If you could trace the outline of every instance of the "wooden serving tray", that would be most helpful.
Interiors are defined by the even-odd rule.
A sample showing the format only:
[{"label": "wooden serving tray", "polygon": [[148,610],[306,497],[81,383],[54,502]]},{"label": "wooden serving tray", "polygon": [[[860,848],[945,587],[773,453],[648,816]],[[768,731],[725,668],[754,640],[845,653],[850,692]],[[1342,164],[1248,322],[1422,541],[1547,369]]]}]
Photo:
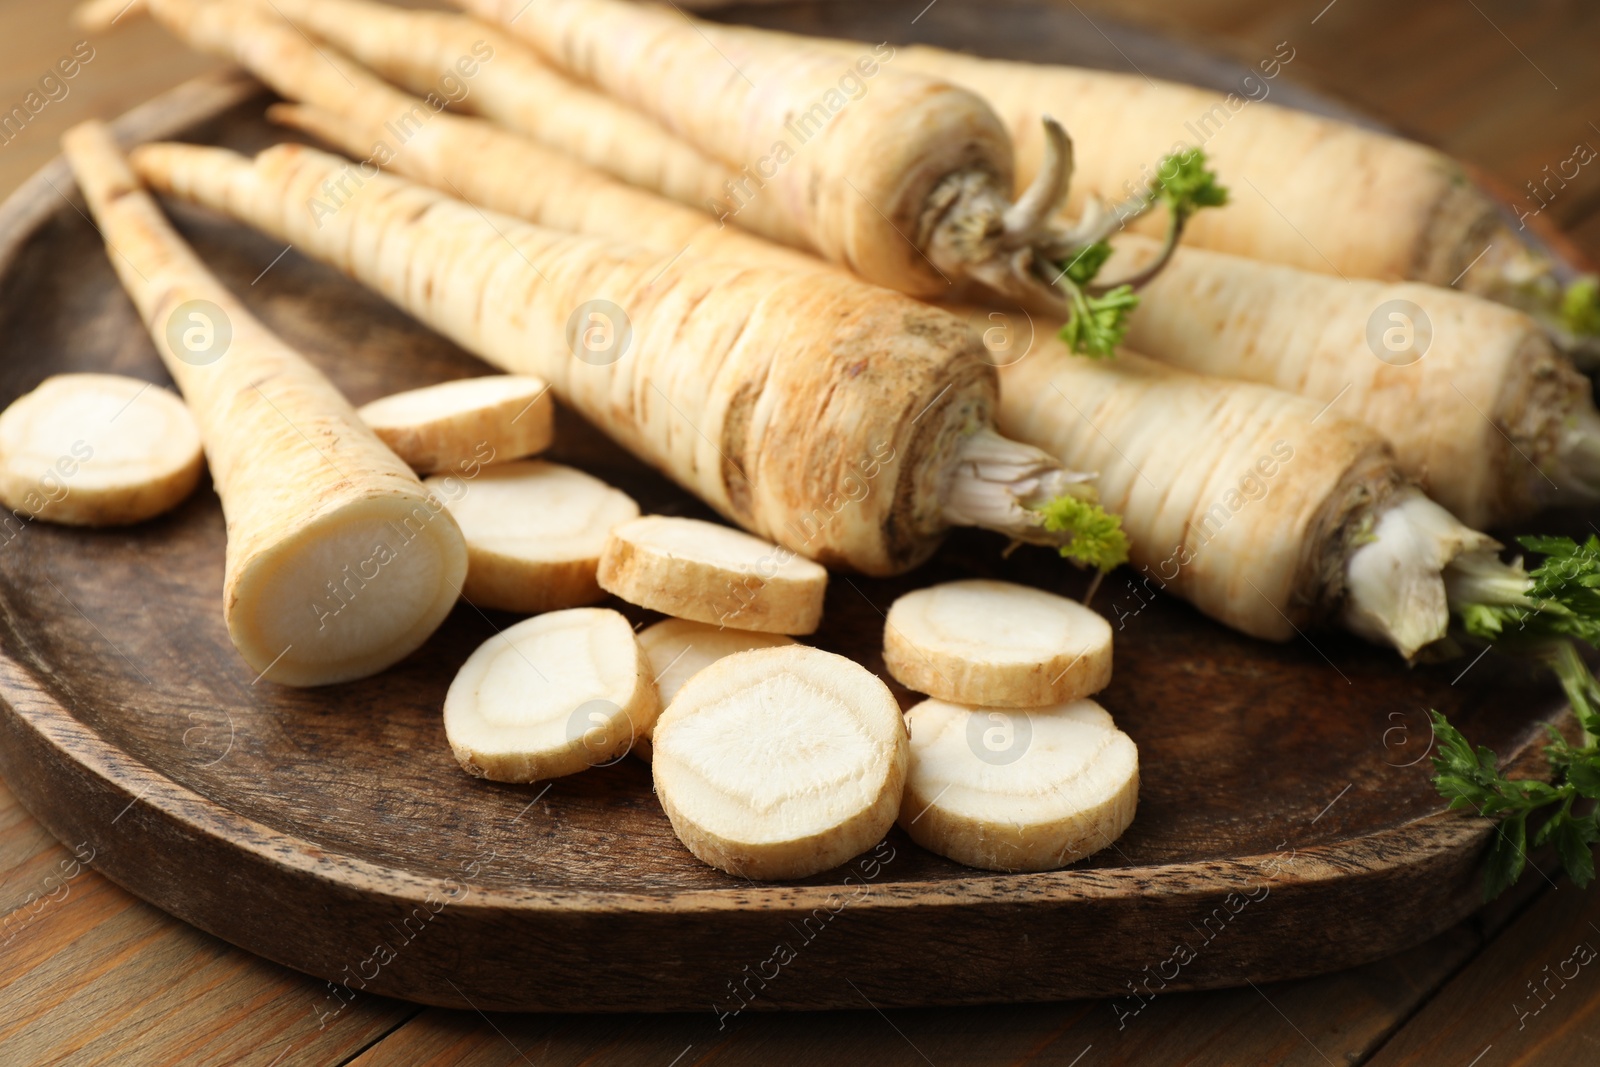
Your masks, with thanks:
[{"label": "wooden serving tray", "polygon": [[[182,919],[260,955],[331,981],[321,1012],[337,1013],[349,988],[434,1004],[524,1010],[823,1008],[1124,996],[1131,1012],[1153,991],[1214,987],[1317,973],[1386,956],[1452,925],[1477,905],[1488,822],[1445,813],[1430,784],[1428,707],[1442,709],[1472,737],[1537,772],[1543,724],[1565,719],[1555,687],[1504,655],[1408,670],[1391,654],[1334,633],[1280,647],[1245,639],[1113,575],[1095,601],[1117,627],[1116,680],[1101,699],[1139,746],[1144,777],[1137,821],[1115,846],[1067,871],[1010,876],[969,870],[922,851],[897,830],[858,862],[795,884],[751,884],[703,866],[676,842],[639,760],[525,788],[470,779],[445,744],[439,707],[451,677],[473,648],[514,619],[462,605],[419,653],[373,680],[305,692],[257,682],[227,640],[219,609],[225,529],[215,496],[204,488],[173,514],[132,529],[89,531],[10,523],[0,535],[0,771],[36,818],[68,845],[86,844],[103,874]],[[63,371],[104,370],[168,381],[59,159],[0,207],[0,405]],[[313,357],[358,404],[389,392],[486,371],[483,365],[346,279],[244,228],[189,209],[173,213],[204,259],[268,324]],[[1226,85],[1239,70],[1102,22],[1115,41],[1085,31],[1079,15],[1050,8],[934,5],[913,24],[916,4],[765,8],[749,14],[765,22],[876,38],[927,39],[991,52],[1103,64],[1124,53],[1148,73]],[[881,613],[900,592],[938,580],[978,574],[1081,595],[1085,580],[1042,549],[1002,558],[997,537],[958,534],[930,566],[900,581],[836,576],[817,645],[853,656],[881,674]],[[193,82],[123,117],[128,138],[172,136],[252,150],[282,136],[260,120],[267,94],[247,80],[225,75]],[[553,456],[619,484],[648,511],[706,516],[702,507],[564,411]]]}]

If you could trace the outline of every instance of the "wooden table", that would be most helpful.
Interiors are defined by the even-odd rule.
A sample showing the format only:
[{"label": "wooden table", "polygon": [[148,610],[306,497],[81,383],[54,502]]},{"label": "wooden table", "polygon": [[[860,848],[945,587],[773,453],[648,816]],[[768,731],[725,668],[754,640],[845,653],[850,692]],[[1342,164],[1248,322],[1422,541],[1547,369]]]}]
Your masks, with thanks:
[{"label": "wooden table", "polygon": [[[0,1064],[578,1064],[980,1064],[1439,1064],[1467,1066],[1600,1063],[1600,893],[1533,872],[1504,900],[1410,952],[1355,970],[1305,981],[1156,998],[1134,1017],[1121,1017],[1110,1002],[882,1012],[864,1000],[859,1011],[809,1015],[744,1015],[724,1029],[713,1012],[667,1016],[499,1016],[428,1009],[368,997],[339,1001],[323,983],[260,960],[166,916],[100,877],[87,846],[77,855],[48,836],[0,783]],[[1117,13],[1252,61],[1286,40],[1296,51],[1292,74],[1482,168],[1510,190],[1522,190],[1584,142],[1600,148],[1600,6],[1580,0],[1519,4],[1509,0],[1297,0],[1264,10],[1259,0],[1079,0],[1095,19]],[[0,195],[55,154],[55,138],[72,122],[90,115],[110,116],[207,67],[146,24],[132,20],[114,36],[93,42],[95,53],[61,99],[53,100],[15,137],[0,136]],[[80,37],[66,23],[67,3],[0,0],[0,104],[8,111]],[[1545,197],[1544,212],[1600,260],[1600,164]]]}]

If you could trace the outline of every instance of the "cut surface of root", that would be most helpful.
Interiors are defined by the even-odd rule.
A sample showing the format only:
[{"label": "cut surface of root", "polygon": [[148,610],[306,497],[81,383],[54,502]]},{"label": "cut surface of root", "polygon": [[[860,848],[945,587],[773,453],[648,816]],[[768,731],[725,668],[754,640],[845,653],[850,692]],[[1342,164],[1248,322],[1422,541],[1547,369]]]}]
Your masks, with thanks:
[{"label": "cut surface of root", "polygon": [[[667,708],[683,685],[707,666],[731,654],[761,648],[780,647],[796,643],[788,636],[724,628],[682,619],[666,619],[641,631],[637,637],[648,658],[662,708]],[[635,743],[633,754],[648,761],[651,757],[650,738],[654,730],[652,723]]]},{"label": "cut surface of root", "polygon": [[382,397],[357,409],[362,419],[398,456],[421,475],[450,470],[468,471],[475,465],[519,459],[545,450],[553,438],[553,404],[547,384],[537,378],[514,375],[493,375],[452,381]]},{"label": "cut surface of root", "polygon": [[620,525],[611,531],[597,574],[601,587],[629,602],[673,616],[736,629],[785,634],[813,633],[820,621],[828,576],[825,568],[786,549],[732,528],[699,520],[651,514]]},{"label": "cut surface of root", "polygon": [[462,594],[476,606],[531,614],[594,603],[605,596],[595,578],[600,558],[611,529],[638,516],[639,508],[628,495],[581,471],[541,460],[524,460],[482,467],[472,479],[447,474],[430,477],[424,483],[443,500],[466,538],[469,564]]},{"label": "cut surface of root", "polygon": [[235,582],[227,614],[231,637],[248,663],[261,666],[261,678],[281,684],[299,686],[331,684],[372,675],[414,651],[437,627],[456,602],[467,560],[456,525],[436,500],[420,506],[414,497],[378,494],[345,504],[308,521],[255,557]]},{"label": "cut surface of root", "polygon": [[1443,572],[1459,557],[1479,553],[1492,553],[1500,547],[1492,538],[1471,529],[1416,489],[1398,491],[1374,520],[1370,533],[1353,551],[1346,563],[1345,580],[1347,596],[1340,618],[1351,631],[1374,642],[1391,645],[1409,660],[1425,647],[1446,636],[1451,616]]},{"label": "cut surface of root", "polygon": [[883,682],[848,658],[800,645],[735,653],[710,664],[684,684],[654,729],[652,765],[657,794],[680,840],[697,857],[720,870],[754,879],[800,878],[835,867],[879,842],[898,814],[907,765],[907,741],[898,706]]},{"label": "cut surface of root", "polygon": [[1110,683],[1112,672],[1112,629],[1105,619],[1080,603],[1031,587],[989,580],[963,580],[924,588],[897,598],[887,614],[884,635],[884,659],[891,676],[909,688],[950,702],[1007,707],[1031,707],[1069,702],[1098,692]]},{"label": "cut surface of root", "polygon": [[899,822],[914,841],[931,851],[969,866],[996,871],[1039,871],[1060,868],[1110,845],[1132,822],[1137,804],[1139,776],[1137,747],[1098,703],[1088,700],[1025,710],[964,706],[930,698],[906,712],[912,758]]},{"label": "cut surface of root", "polygon": [[942,501],[945,521],[954,526],[972,526],[996,531],[1020,541],[1060,547],[1071,542],[1072,531],[1047,531],[1036,508],[1063,495],[1094,499],[1093,474],[1066,470],[1057,458],[1040,449],[1006,438],[988,427],[967,435],[960,441]]},{"label": "cut surface of root", "polygon": [[138,379],[108,374],[66,374],[50,377],[0,413],[0,503],[17,515],[73,525],[121,525],[142,521],[175,507],[193,491],[204,465],[199,432],[184,402],[166,389]]},{"label": "cut surface of root", "polygon": [[614,762],[627,753],[638,731],[650,726],[658,712],[658,703],[647,660],[624,616],[608,609],[582,608],[553,612],[527,619],[489,639],[469,657],[448,689],[444,706],[445,732],[457,760],[469,774],[498,781],[527,782],[576,773],[589,767]]}]

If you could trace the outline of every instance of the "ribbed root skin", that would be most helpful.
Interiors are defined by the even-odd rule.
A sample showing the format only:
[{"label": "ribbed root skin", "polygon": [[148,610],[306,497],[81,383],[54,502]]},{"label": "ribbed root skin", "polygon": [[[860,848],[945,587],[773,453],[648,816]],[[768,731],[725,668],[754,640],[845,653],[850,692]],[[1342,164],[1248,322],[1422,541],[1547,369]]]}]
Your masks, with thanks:
[{"label": "ribbed root skin", "polygon": [[[103,126],[88,123],[67,133],[63,145],[109,248],[107,253],[144,320],[160,355],[195,417],[228,525],[223,597],[229,633],[248,665],[268,679],[290,685],[317,685],[359,678],[383,669],[419,646],[451,610],[466,574],[466,549],[456,523],[406,466],[364,426],[352,407],[328,380],[251,316],[204,268],[141,188]],[[177,316],[211,336],[211,347],[175,351],[168,324]]]},{"label": "ribbed root skin", "polygon": [[[617,439],[747,529],[810,558],[878,574],[901,572],[928,556],[946,526],[942,497],[962,438],[991,425],[997,383],[980,340],[954,316],[835,273],[799,273],[706,261],[673,264],[673,255],[540,230],[508,218],[489,219],[472,207],[383,174],[375,175],[338,208],[326,211],[324,185],[345,173],[345,162],[299,146],[276,146],[252,161],[223,150],[156,144],[134,154],[143,175],[164,191],[228,212],[344,270],[503,370],[535,375]],[[567,332],[574,313],[585,307],[607,319],[617,349],[578,352]]]},{"label": "ribbed root skin", "polygon": [[1337,596],[1338,571],[1329,559],[1343,560],[1340,536],[1350,512],[1398,478],[1389,448],[1371,427],[1321,413],[1322,404],[1258,385],[1198,377],[1122,352],[1115,361],[1089,361],[1073,355],[1042,326],[1030,355],[1003,368],[999,431],[1043,450],[1071,467],[1096,471],[1101,505],[1122,518],[1143,599],[1162,589],[1183,597],[1211,616],[1252,636],[1286,641],[1327,614]]},{"label": "ribbed root skin", "polygon": [[[457,0],[462,7],[520,37],[560,70],[647,114],[699,152],[735,171],[750,197],[739,195],[736,221],[768,236],[806,248],[874,283],[921,297],[949,296],[952,281],[971,280],[1043,310],[1066,315],[1070,301],[1056,285],[1062,230],[1051,221],[1071,179],[1070,155],[1059,151],[1066,135],[1049,120],[1045,139],[1059,150],[1013,202],[1012,146],[998,116],[978,97],[939,78],[897,70],[893,48],[864,46],[850,57],[788,41],[774,48],[759,37],[696,24],[677,12],[608,0]],[[745,203],[779,206],[792,222],[776,226],[769,209],[744,214]],[[847,98],[840,90],[841,80],[862,89]],[[787,146],[775,166],[771,165],[777,143]],[[729,78],[729,63],[743,76]]]},{"label": "ribbed root skin", "polygon": [[[1430,495],[1472,526],[1491,526],[1525,519],[1550,500],[1565,478],[1540,472],[1559,464],[1563,425],[1595,417],[1587,385],[1528,315],[1466,294],[1419,284],[1344,279],[1201,249],[1183,249],[1142,294],[1141,308],[1130,320],[1127,345],[1145,354],[1192,372],[1255,381],[1331,404],[1329,414],[1366,421],[1392,442],[1403,471],[1425,484]],[[1150,239],[1128,234],[1106,272],[1122,273],[1155,256],[1157,245]]]}]

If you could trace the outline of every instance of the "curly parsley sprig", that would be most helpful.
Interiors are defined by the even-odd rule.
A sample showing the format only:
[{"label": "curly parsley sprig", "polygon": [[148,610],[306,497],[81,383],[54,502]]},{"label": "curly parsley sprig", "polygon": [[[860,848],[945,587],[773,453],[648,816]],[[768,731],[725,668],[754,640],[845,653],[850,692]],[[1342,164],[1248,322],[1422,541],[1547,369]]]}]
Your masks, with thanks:
[{"label": "curly parsley sprig", "polygon": [[[1229,195],[1208,166],[1204,150],[1196,148],[1164,157],[1145,192],[1104,217],[1084,235],[1087,240],[1062,259],[1056,285],[1066,292],[1070,310],[1059,335],[1072,351],[1095,359],[1113,357],[1127,330],[1129,317],[1140,301],[1135,291],[1157,275],[1170,259],[1180,241],[1185,224],[1198,210],[1225,205]],[[1158,207],[1165,206],[1169,221],[1161,250],[1151,262],[1130,276],[1108,285],[1095,283],[1099,272],[1113,251],[1106,238],[1114,230]]]},{"label": "curly parsley sprig", "polygon": [[1121,526],[1121,516],[1108,512],[1096,502],[1065,494],[1036,507],[1042,527],[1052,532],[1071,532],[1072,540],[1059,548],[1060,555],[1088,567],[1094,567],[1103,575],[1128,560],[1129,541]]},{"label": "curly parsley sprig", "polygon": [[[1582,731],[1576,746],[1550,726],[1551,743],[1544,750],[1553,780],[1509,779],[1502,774],[1491,749],[1472,746],[1444,715],[1431,711],[1437,745],[1434,785],[1454,809],[1468,809],[1499,821],[1487,861],[1484,896],[1491,901],[1516,881],[1525,869],[1527,847],[1553,843],[1567,873],[1580,888],[1594,880],[1595,866],[1591,849],[1600,839],[1600,828],[1592,802],[1600,798],[1600,685],[1576,650],[1574,640],[1600,647],[1600,537],[1592,536],[1582,544],[1565,537],[1521,537],[1521,546],[1545,557],[1532,572],[1499,564],[1464,564],[1452,578],[1452,603],[1467,633],[1525,650],[1541,658],[1557,676]],[[1530,838],[1529,823],[1538,823]]]},{"label": "curly parsley sprig", "polygon": [[1595,870],[1591,848],[1600,838],[1594,805],[1586,803],[1600,798],[1600,750],[1595,739],[1600,731],[1600,687],[1569,641],[1560,643],[1547,656],[1584,731],[1579,745],[1573,745],[1551,726],[1551,742],[1544,750],[1554,781],[1506,778],[1498,768],[1495,754],[1485,746],[1473,747],[1441,713],[1431,712],[1438,749],[1432,761],[1437,773],[1433,780],[1440,794],[1450,800],[1450,809],[1470,809],[1485,817],[1500,817],[1487,862],[1483,898],[1493,900],[1516,881],[1525,869],[1530,820],[1541,819],[1531,838],[1534,847],[1553,842],[1566,873],[1581,888],[1593,881]]}]

